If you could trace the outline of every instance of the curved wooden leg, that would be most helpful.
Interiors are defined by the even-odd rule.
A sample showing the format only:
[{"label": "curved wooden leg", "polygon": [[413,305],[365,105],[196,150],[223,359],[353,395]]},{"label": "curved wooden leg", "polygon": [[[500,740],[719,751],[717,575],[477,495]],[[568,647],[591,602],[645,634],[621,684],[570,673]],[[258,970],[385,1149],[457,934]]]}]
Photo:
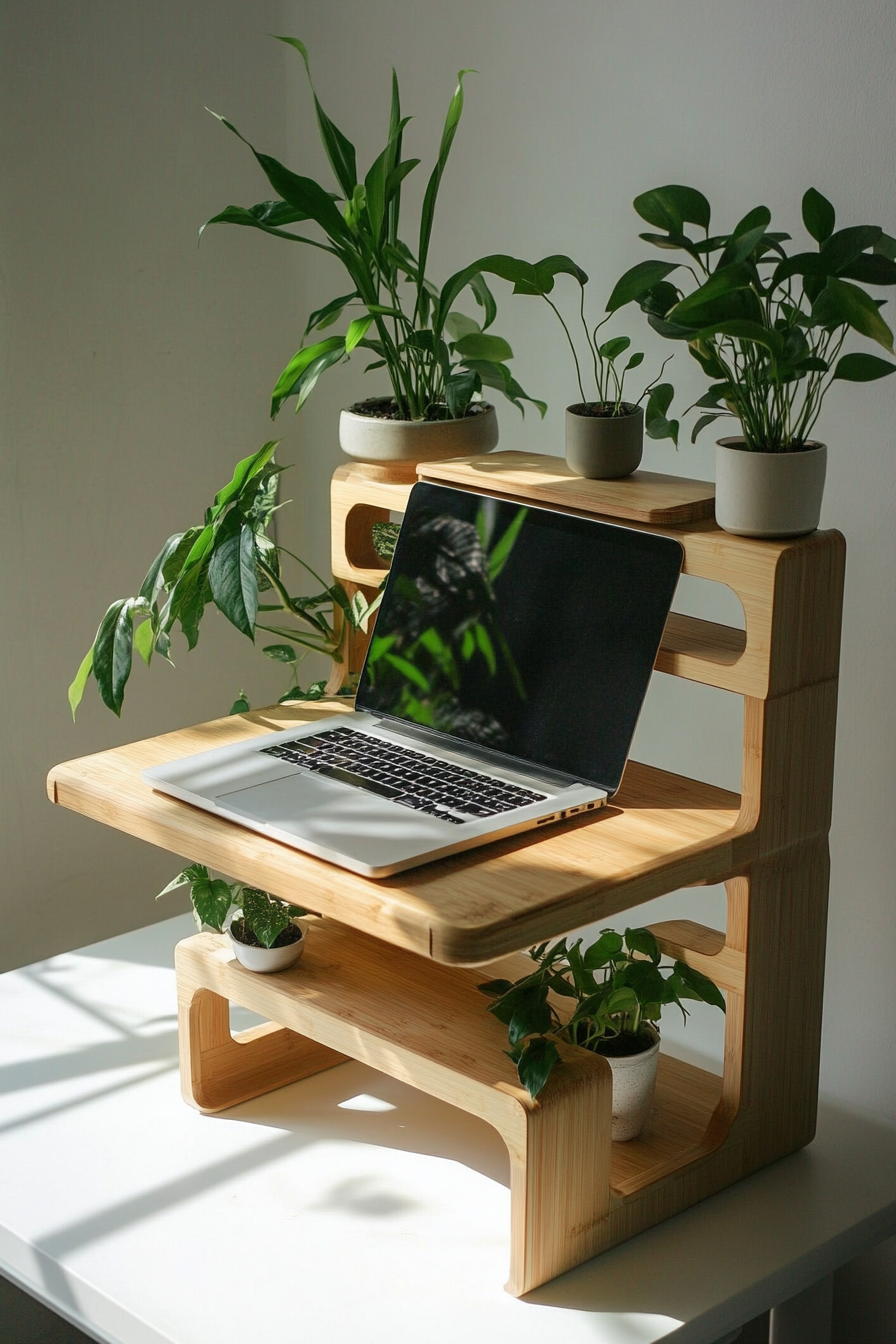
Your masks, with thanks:
[{"label": "curved wooden leg", "polygon": [[577,1051],[565,1059],[566,1067],[555,1073],[535,1104],[516,1106],[516,1121],[497,1125],[508,1148],[511,1164],[511,1263],[507,1291],[518,1296],[591,1258],[606,1246],[611,1142],[612,1074],[603,1058]]},{"label": "curved wooden leg", "polygon": [[187,1102],[205,1113],[216,1112],[344,1062],[348,1057],[274,1023],[267,1023],[234,1036],[230,1033],[228,1000],[206,988],[198,988],[180,996],[178,1035],[182,1093]]}]

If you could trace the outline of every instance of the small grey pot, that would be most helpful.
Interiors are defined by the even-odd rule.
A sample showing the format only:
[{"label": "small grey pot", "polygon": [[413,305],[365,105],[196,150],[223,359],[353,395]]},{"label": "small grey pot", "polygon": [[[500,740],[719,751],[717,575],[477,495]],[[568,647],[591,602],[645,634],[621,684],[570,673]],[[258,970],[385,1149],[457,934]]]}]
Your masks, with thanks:
[{"label": "small grey pot", "polygon": [[760,452],[747,449],[743,438],[736,437],[718,440],[716,452],[716,519],[720,527],[734,534],[767,539],[803,535],[815,531],[819,522],[826,472],[826,446],[814,442],[797,452]]},{"label": "small grey pot", "polygon": [[636,470],[640,463],[643,449],[644,410],[641,406],[630,408],[629,413],[616,417],[593,416],[584,414],[585,404],[578,404],[566,408],[566,462],[574,473],[588,479],[614,479],[624,477]]}]

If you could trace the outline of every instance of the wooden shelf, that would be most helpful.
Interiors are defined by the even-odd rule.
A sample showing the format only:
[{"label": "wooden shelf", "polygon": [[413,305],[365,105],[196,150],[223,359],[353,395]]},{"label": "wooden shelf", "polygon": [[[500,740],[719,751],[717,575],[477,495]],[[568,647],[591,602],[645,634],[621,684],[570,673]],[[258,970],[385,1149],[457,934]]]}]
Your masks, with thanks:
[{"label": "wooden shelf", "polygon": [[[670,531],[685,548],[684,572],[729,586],[744,608],[743,631],[677,614],[669,619],[657,663],[661,671],[739,694],[745,703],[741,795],[631,761],[612,804],[585,819],[545,828],[380,881],[365,880],[152,790],[139,779],[143,767],[346,709],[345,701],[272,709],[223,719],[55,767],[47,783],[51,800],[327,915],[298,970],[269,978],[242,971],[218,939],[189,941],[179,955],[184,1086],[193,1103],[215,1110],[352,1056],[482,1116],[503,1133],[513,1172],[511,1291],[523,1292],[810,1142],[814,1135],[820,1046],[833,766],[845,545],[839,532],[818,532],[795,540],[759,541],[727,535],[708,517],[706,484],[660,477],[598,484],[572,478],[558,459],[498,453],[487,458],[421,466],[427,478],[579,513],[627,516],[634,527]],[[626,1145],[610,1143],[608,1067],[600,1058],[570,1047],[536,1104],[520,1089],[499,1028],[474,990],[484,972],[466,969],[684,887],[722,881],[727,889],[727,921],[723,932],[679,919],[654,927],[662,949],[713,978],[728,994],[722,1079],[663,1057],[655,1111],[642,1137]],[[336,471],[331,494],[333,573],[349,588],[374,592],[385,573],[371,548],[370,525],[404,509],[412,481],[354,465]],[[228,1033],[228,998],[268,1016],[273,1024],[234,1042]],[[350,653],[350,668],[358,669],[365,649],[359,640]],[[661,526],[658,517],[678,508],[677,523]]]},{"label": "wooden shelf", "polygon": [[[532,963],[520,955],[497,962],[484,972],[437,966],[327,920],[311,921],[306,952],[298,967],[274,976],[257,975],[240,968],[226,939],[201,933],[179,945],[176,954],[182,1087],[186,1101],[204,1111],[218,1111],[352,1058],[485,1119],[502,1135],[510,1154],[512,1246],[509,1290],[520,1294],[605,1248],[632,1219],[628,1201],[641,1190],[702,1157],[723,1138],[714,1134],[714,1116],[721,1100],[721,1079],[662,1055],[655,1105],[642,1138],[608,1147],[601,1132],[610,1120],[611,1075],[603,1058],[575,1047],[561,1047],[563,1062],[535,1103],[524,1090],[506,1053],[506,1028],[489,1013],[476,985],[496,975],[520,976]],[[272,1025],[231,1036],[228,1025],[230,1001],[268,1018]]]},{"label": "wooden shelf", "polygon": [[257,885],[397,945],[444,963],[479,964],[538,940],[615,913],[672,888],[717,877],[751,852],[751,838],[738,829],[740,798],[727,791],[631,761],[615,800],[588,820],[551,826],[374,882],[345,871],[151,789],[139,776],[145,767],[347,709],[343,700],[236,715],[59,765],[49,774],[50,799],[103,823]]}]

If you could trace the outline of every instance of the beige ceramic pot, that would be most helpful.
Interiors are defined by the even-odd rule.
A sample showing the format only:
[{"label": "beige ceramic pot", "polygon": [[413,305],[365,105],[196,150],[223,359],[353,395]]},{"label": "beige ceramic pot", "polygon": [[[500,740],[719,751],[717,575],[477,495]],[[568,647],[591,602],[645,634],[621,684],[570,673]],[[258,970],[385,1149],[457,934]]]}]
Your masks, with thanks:
[{"label": "beige ceramic pot", "polygon": [[612,1070],[612,1112],[611,1139],[616,1142],[632,1140],[639,1135],[649,1116],[655,1090],[660,1042],[659,1034],[654,1027],[648,1027],[649,1033],[655,1037],[654,1044],[646,1050],[634,1055],[612,1057],[603,1055]]},{"label": "beige ceramic pot", "polygon": [[342,410],[339,425],[339,445],[347,455],[358,461],[372,463],[406,462],[411,463],[477,455],[490,452],[498,443],[498,423],[494,407],[487,403],[478,403],[482,410],[458,420],[430,421],[402,421],[382,419],[357,413],[349,409]]},{"label": "beige ceramic pot", "polygon": [[826,472],[826,446],[815,442],[797,452],[764,452],[747,450],[743,438],[727,438],[718,441],[716,452],[716,520],[723,529],[738,535],[761,538],[774,538],[802,535],[813,531],[818,527]]},{"label": "beige ceramic pot", "polygon": [[586,415],[586,404],[579,404],[566,408],[566,461],[571,470],[580,476],[591,479],[614,479],[630,475],[640,464],[643,448],[644,411],[642,406],[633,407],[628,414],[616,417]]}]

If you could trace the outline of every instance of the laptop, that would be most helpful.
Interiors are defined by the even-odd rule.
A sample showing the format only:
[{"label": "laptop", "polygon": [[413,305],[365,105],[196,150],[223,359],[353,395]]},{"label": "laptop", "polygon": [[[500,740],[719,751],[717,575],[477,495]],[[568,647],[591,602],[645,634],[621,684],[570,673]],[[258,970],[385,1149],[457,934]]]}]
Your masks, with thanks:
[{"label": "laptop", "polygon": [[379,878],[508,836],[598,810],[618,789],[682,565],[683,547],[668,536],[429,483],[416,483],[411,492],[360,681],[354,710],[147,769],[142,778],[157,789],[368,878]]}]

